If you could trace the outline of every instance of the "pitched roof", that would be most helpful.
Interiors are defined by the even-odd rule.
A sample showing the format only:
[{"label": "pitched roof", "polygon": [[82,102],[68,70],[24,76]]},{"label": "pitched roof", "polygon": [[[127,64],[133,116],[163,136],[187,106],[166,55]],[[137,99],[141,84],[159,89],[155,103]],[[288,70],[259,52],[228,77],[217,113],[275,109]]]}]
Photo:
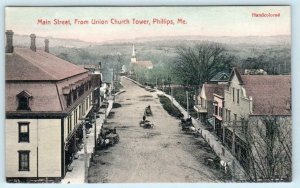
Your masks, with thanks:
[{"label": "pitched roof", "polygon": [[35,52],[29,49],[25,48],[15,48],[13,54],[6,54],[6,80],[60,80],[79,74],[84,73],[89,71],[83,68],[73,64],[69,62],[59,58],[49,53],[39,50]]},{"label": "pitched roof", "polygon": [[213,99],[213,95],[214,93],[220,96],[224,96],[225,85],[221,84],[203,84],[203,87],[201,88],[204,88],[205,93],[207,100],[212,101]]},{"label": "pitched roof", "polygon": [[6,96],[6,100],[5,98],[6,103],[5,108],[6,112],[10,112],[17,111],[18,103],[16,97],[16,95],[25,90],[29,92],[32,96],[32,97],[29,101],[31,111],[29,112],[45,112],[62,111],[62,108],[60,102],[59,96],[57,91],[56,84],[49,82],[46,82],[42,83],[38,83],[40,84],[32,83],[10,83],[6,84],[6,91],[5,89]]},{"label": "pitched roof", "polygon": [[241,77],[241,74],[238,68],[236,67],[234,67],[230,75],[229,80],[230,82],[235,74],[236,75],[241,85],[242,83],[243,85],[243,81]]},{"label": "pitched roof", "polygon": [[149,68],[149,67],[153,67],[153,65],[151,61],[137,61],[136,64],[141,66]]},{"label": "pitched roof", "polygon": [[[61,112],[68,109],[66,98],[63,93],[63,88],[72,84],[76,84],[78,86],[89,79],[88,71],[71,63],[45,52],[38,50],[35,52],[29,49],[21,48],[16,48],[12,54],[6,54],[6,82],[5,91],[6,103],[5,108],[6,112],[22,114],[27,113],[38,113],[45,112],[43,113]],[[22,95],[30,96],[29,103],[31,111],[29,112],[23,112],[17,111],[18,104],[16,96],[23,94]],[[16,82],[9,82],[11,81],[18,81]]]},{"label": "pitched roof", "polygon": [[290,91],[291,87],[291,76],[289,75],[242,75],[241,77],[243,81],[247,96],[252,96],[253,100],[253,115],[290,115],[291,113],[289,109],[288,110],[288,105],[291,99],[291,95]]},{"label": "pitched roof", "polygon": [[229,77],[229,75],[225,72],[219,72],[209,80],[212,82],[217,82],[224,81],[228,81]]}]

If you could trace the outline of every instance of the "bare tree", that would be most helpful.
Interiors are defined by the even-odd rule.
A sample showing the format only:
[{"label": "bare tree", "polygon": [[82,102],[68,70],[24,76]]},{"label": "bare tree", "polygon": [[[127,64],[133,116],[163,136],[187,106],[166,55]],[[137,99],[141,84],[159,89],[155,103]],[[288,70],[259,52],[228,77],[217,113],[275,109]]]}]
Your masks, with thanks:
[{"label": "bare tree", "polygon": [[221,44],[208,42],[203,42],[205,43],[198,44],[192,47],[180,46],[176,48],[176,52],[177,56],[172,67],[176,76],[180,77],[185,84],[190,85],[198,86],[212,78],[216,73],[222,70],[231,68],[231,64],[234,58],[233,56],[226,53],[226,50]]},{"label": "bare tree", "polygon": [[249,121],[246,137],[248,148],[247,148],[250,161],[249,160],[249,165],[248,174],[251,181],[291,181],[292,177],[292,151],[291,128],[291,121],[290,116],[259,116]]}]

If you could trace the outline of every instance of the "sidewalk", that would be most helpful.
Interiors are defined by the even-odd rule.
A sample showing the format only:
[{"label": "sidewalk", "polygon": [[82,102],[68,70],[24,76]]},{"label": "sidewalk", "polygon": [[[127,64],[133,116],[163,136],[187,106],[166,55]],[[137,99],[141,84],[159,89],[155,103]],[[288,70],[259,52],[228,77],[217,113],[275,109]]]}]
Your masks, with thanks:
[{"label": "sidewalk", "polygon": [[[224,147],[217,137],[207,130],[205,130],[205,126],[199,121],[193,118],[192,117],[192,121],[196,129],[200,132],[202,136],[207,142],[219,157],[224,161],[229,162],[229,166],[231,170],[233,178],[233,180],[242,181],[242,180],[246,180],[246,176],[243,168],[240,164],[239,162],[231,153],[226,147]],[[156,90],[158,95],[159,94],[163,95],[169,98],[173,103],[184,115],[187,119],[187,111],[171,96],[159,90]],[[223,154],[222,149],[224,151],[225,151],[223,156],[222,152]]]},{"label": "sidewalk", "polygon": [[[77,152],[78,156],[78,159],[76,159],[72,162],[71,167],[72,165],[73,169],[71,172],[67,172],[67,173],[64,179],[62,179],[61,183],[65,184],[69,184],[69,183],[73,184],[77,184],[86,183],[84,182],[85,170],[85,158],[84,149],[81,149],[81,150]],[[88,166],[89,168],[89,163],[91,156],[93,152],[94,144],[94,130],[95,126],[93,126],[90,130],[90,134],[87,134],[86,142],[87,144],[87,150]],[[102,127],[104,120],[104,116],[102,115],[105,113],[105,109],[102,108],[98,111],[104,113],[99,115],[101,116],[100,117],[96,119],[96,124],[97,128],[96,131],[96,135],[98,135],[99,134]],[[113,102],[113,97],[108,98],[108,106],[106,112],[106,117],[107,117],[111,110],[113,106],[114,100]]]}]

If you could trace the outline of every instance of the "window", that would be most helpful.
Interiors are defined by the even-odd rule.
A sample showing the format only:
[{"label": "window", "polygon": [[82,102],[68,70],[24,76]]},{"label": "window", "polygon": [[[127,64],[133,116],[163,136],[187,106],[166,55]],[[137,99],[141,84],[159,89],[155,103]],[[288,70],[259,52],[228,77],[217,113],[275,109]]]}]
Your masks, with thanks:
[{"label": "window", "polygon": [[72,97],[71,94],[67,94],[69,95],[66,95],[67,102],[67,106],[70,106],[72,101]]},{"label": "window", "polygon": [[80,96],[84,94],[84,85],[81,85],[78,90],[78,95]]},{"label": "window", "polygon": [[29,108],[28,99],[25,97],[20,97],[19,99],[19,103],[18,110],[29,110]]},{"label": "window", "polygon": [[226,111],[226,121],[230,121],[230,112],[227,108]]},{"label": "window", "polygon": [[88,85],[87,82],[85,82],[84,87],[85,87],[85,91],[89,90],[88,89]]},{"label": "window", "polygon": [[71,116],[68,116],[68,136],[70,134],[71,130]]},{"label": "window", "polygon": [[29,122],[19,122],[19,142],[29,142]]},{"label": "window", "polygon": [[223,108],[219,107],[219,116],[222,117],[222,109]]},{"label": "window", "polygon": [[29,103],[29,99],[32,97],[30,93],[24,90],[25,91],[20,92],[17,96],[18,102],[18,106],[17,110],[30,110]]},{"label": "window", "polygon": [[74,128],[76,126],[77,122],[77,109],[75,109],[74,114]]},{"label": "window", "polygon": [[237,114],[234,114],[234,121],[237,121]]},{"label": "window", "polygon": [[86,101],[86,110],[88,110],[89,98],[87,98]]},{"label": "window", "polygon": [[74,123],[74,128],[76,125],[76,109],[74,112],[74,117],[73,115],[74,121],[73,120]]},{"label": "window", "polygon": [[19,171],[29,171],[29,157],[30,151],[18,151],[19,155]]},{"label": "window", "polygon": [[72,112],[70,115],[70,131],[68,132],[71,132],[73,124],[72,120],[73,121],[72,119],[74,115]]},{"label": "window", "polygon": [[76,125],[76,110],[75,110],[73,115],[74,121],[73,120],[74,124],[74,128]]},{"label": "window", "polygon": [[237,104],[239,104],[239,91],[241,90],[237,89]]},{"label": "window", "polygon": [[83,114],[82,113],[82,107],[80,103],[79,108],[79,118],[82,118]]},{"label": "window", "polygon": [[88,88],[90,89],[92,85],[91,80],[89,80],[88,83]]},{"label": "window", "polygon": [[234,100],[235,98],[235,89],[233,87],[232,90],[233,102],[236,100]]},{"label": "window", "polygon": [[85,106],[85,102],[84,100],[82,107],[82,115],[85,115],[85,109],[86,111]]},{"label": "window", "polygon": [[77,90],[78,89],[72,91],[73,98],[73,101],[76,101],[77,97]]},{"label": "window", "polygon": [[218,106],[214,106],[214,114],[217,115],[218,115]]}]

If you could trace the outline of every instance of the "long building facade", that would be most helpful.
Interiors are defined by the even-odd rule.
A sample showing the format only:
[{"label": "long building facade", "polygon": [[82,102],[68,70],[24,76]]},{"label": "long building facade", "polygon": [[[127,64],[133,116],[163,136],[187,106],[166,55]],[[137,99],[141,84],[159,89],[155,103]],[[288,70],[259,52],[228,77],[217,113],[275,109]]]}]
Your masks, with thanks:
[{"label": "long building facade", "polygon": [[[256,147],[254,153],[254,147],[263,137],[266,141],[270,136],[268,132],[272,132],[271,136],[275,135],[274,130],[268,131],[274,127],[278,127],[279,135],[286,135],[285,142],[291,142],[291,91],[291,75],[244,75],[236,68],[234,67],[229,79],[229,84],[224,91],[222,122],[223,135],[221,136],[223,139],[223,143],[231,149],[232,153],[240,162],[247,172],[251,171],[251,166],[259,168],[256,164],[251,164],[251,161],[259,161],[257,156],[249,156],[255,154],[259,151]],[[267,147],[261,144],[261,148],[259,150],[260,155],[272,156],[265,151]],[[215,96],[215,103],[222,103],[217,100]],[[291,144],[287,144],[287,148],[291,148]],[[282,171],[291,171],[282,169]]]},{"label": "long building facade", "polygon": [[34,34],[30,35],[31,44],[29,48],[14,48],[13,43],[13,32],[9,30],[6,33],[6,104],[5,108],[6,112],[5,132],[6,136],[6,177],[8,182],[39,180],[44,179],[58,181],[64,177],[76,153],[82,147],[83,129],[93,110],[93,104],[99,100],[95,99],[94,92],[95,85],[101,84],[101,80],[95,80],[91,74],[87,70],[57,57],[49,53],[49,41],[45,39],[45,50],[40,50],[36,48],[35,43],[36,37]]}]

